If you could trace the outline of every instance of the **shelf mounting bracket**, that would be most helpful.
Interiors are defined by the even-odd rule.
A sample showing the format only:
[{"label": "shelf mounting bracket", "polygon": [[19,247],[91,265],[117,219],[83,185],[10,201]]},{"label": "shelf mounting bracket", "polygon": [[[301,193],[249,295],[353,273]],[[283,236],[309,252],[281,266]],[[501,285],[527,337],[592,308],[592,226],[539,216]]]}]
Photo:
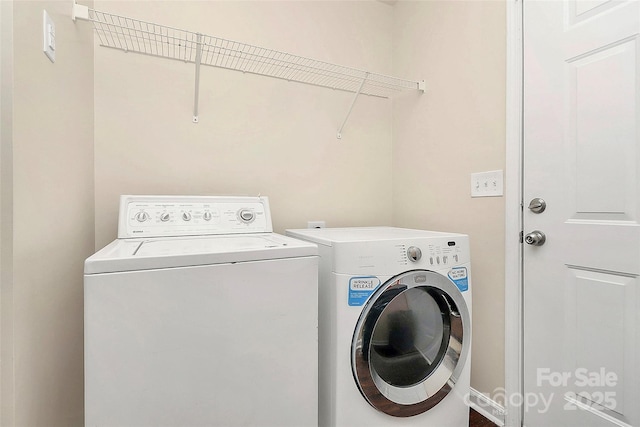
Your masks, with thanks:
[{"label": "shelf mounting bracket", "polygon": [[342,139],[342,132],[347,121],[352,111],[356,101],[358,97],[362,91],[363,87],[367,80],[369,76],[369,73],[367,72],[362,80],[358,89],[354,96],[345,118],[342,123],[337,133],[337,139]]},{"label": "shelf mounting bracket", "polygon": [[88,6],[82,5],[77,4],[76,0],[73,1],[72,12],[72,19],[75,23],[76,19],[86,20],[90,20],[89,14],[89,10]]},{"label": "shelf mounting bracket", "polygon": [[193,123],[198,123],[199,121],[198,113],[199,99],[200,68],[201,67],[202,49],[202,33],[197,33],[196,49],[195,68],[195,85],[194,102],[194,106]]}]

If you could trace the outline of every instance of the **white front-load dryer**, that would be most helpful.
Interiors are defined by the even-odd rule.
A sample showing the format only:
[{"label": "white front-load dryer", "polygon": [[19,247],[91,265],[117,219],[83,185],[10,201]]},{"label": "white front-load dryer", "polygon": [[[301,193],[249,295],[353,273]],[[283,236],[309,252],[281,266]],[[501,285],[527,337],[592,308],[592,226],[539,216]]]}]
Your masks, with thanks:
[{"label": "white front-load dryer", "polygon": [[122,196],[117,239],[86,260],[84,289],[85,421],[86,426],[129,426],[312,427],[317,426],[317,306],[317,245],[273,233],[267,197]]},{"label": "white front-load dryer", "polygon": [[470,389],[471,322],[471,279],[469,245],[467,235],[385,227],[286,230],[288,235],[318,244],[320,257],[319,274],[319,425],[335,427],[378,426],[467,427],[469,418],[468,397]]}]

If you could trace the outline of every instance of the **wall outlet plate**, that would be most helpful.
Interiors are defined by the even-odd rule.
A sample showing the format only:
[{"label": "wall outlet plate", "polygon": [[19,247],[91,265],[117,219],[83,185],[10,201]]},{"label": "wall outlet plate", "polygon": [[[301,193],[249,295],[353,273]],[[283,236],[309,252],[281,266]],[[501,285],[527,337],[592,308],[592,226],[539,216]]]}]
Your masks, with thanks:
[{"label": "wall outlet plate", "polygon": [[311,229],[318,228],[325,228],[326,226],[326,225],[325,221],[308,221],[307,226],[307,228]]},{"label": "wall outlet plate", "polygon": [[503,196],[503,170],[496,170],[494,171],[480,172],[471,174],[471,197],[498,197]]}]

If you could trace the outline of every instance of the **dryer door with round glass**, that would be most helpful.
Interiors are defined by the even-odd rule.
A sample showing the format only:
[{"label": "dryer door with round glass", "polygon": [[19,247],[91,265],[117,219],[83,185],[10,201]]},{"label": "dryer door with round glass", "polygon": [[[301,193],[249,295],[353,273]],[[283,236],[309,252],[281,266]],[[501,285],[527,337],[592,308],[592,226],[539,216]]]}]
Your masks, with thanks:
[{"label": "dryer door with round glass", "polygon": [[382,285],[371,297],[361,313],[354,333],[351,352],[353,376],[362,394],[373,407],[392,416],[403,417],[413,416],[427,411],[443,399],[454,387],[464,366],[470,347],[470,316],[463,295],[450,279],[435,272],[424,270],[414,270],[395,276]]}]

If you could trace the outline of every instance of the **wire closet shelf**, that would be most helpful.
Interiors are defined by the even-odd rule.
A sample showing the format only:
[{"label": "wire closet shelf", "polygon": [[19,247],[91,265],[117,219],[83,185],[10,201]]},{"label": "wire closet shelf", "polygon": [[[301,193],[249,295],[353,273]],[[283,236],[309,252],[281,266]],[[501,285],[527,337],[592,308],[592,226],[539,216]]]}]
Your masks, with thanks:
[{"label": "wire closet shelf", "polygon": [[421,82],[408,80],[360,70],[239,42],[103,12],[87,8],[89,21],[93,22],[94,29],[101,46],[132,52],[204,65],[239,71],[339,90],[379,97],[387,98],[397,92],[409,90],[423,90]]}]

